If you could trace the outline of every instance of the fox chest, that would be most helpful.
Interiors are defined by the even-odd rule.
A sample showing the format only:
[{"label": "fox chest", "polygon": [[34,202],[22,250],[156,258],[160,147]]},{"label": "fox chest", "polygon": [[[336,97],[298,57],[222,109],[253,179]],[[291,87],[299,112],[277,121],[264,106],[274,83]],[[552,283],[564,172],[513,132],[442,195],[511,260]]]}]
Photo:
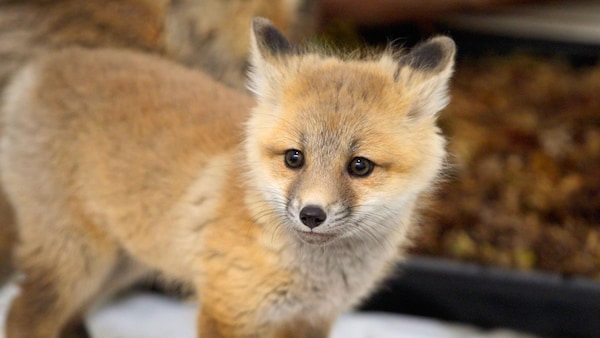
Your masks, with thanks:
[{"label": "fox chest", "polygon": [[266,314],[269,318],[285,316],[291,318],[300,316],[308,320],[316,320],[335,317],[341,312],[349,310],[368,294],[382,278],[387,267],[392,260],[391,255],[382,255],[382,253],[368,253],[361,255],[350,254],[344,252],[333,255],[306,255],[292,265],[294,278],[290,286],[280,293],[278,298],[272,301]]}]

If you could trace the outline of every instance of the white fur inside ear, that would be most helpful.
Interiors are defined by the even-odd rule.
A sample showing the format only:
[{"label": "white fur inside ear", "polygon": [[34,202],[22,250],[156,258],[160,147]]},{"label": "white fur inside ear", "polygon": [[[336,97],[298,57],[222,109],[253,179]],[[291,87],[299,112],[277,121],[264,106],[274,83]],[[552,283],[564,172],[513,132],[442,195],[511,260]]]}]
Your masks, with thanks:
[{"label": "white fur inside ear", "polygon": [[252,93],[258,98],[264,97],[267,90],[267,82],[260,67],[256,67],[256,61],[253,61],[248,69],[247,78],[247,89]]},{"label": "white fur inside ear", "polygon": [[440,111],[448,105],[450,98],[448,91],[450,78],[452,73],[452,69],[448,69],[430,78],[423,81],[415,87],[417,98],[417,102],[416,113],[420,115],[429,117],[434,116]]},{"label": "white fur inside ear", "polygon": [[247,86],[248,90],[258,97],[263,96],[266,84],[266,80],[263,74],[263,70],[265,61],[261,55],[257,45],[256,37],[253,31],[251,34],[250,53],[249,57],[250,65],[248,69],[247,78]]},{"label": "white fur inside ear", "polygon": [[250,46],[250,64],[248,76],[248,89],[255,94],[257,98],[266,98],[272,95],[273,90],[279,83],[281,76],[281,63],[284,58],[295,53],[295,48],[279,30],[267,18],[257,17],[253,19]]},{"label": "white fur inside ear", "polygon": [[257,100],[263,102],[272,102],[277,98],[276,89],[279,88],[282,76],[281,71],[277,66],[264,59],[260,56],[252,57],[250,66],[248,70],[248,78],[247,87],[250,92],[253,93]]},{"label": "white fur inside ear", "polygon": [[447,106],[450,100],[448,91],[450,78],[453,72],[453,65],[451,62],[446,68],[437,73],[432,74],[413,69],[407,66],[402,66],[397,71],[396,80],[399,84],[403,95],[410,97],[414,103],[412,114],[416,117],[433,117],[440,111]]},{"label": "white fur inside ear", "polygon": [[450,78],[453,72],[456,47],[454,42],[450,37],[438,36],[416,46],[408,54],[397,57],[397,64],[394,70],[394,78],[403,94],[414,102],[411,114],[415,117],[433,117],[449,103],[449,97],[448,90]]},{"label": "white fur inside ear", "polygon": [[278,83],[281,76],[277,65],[271,63],[274,58],[268,59],[263,56],[257,42],[254,34],[252,34],[249,60],[250,64],[248,68],[247,79],[247,87],[250,92],[253,93],[258,100],[265,100],[273,97],[273,89]]}]

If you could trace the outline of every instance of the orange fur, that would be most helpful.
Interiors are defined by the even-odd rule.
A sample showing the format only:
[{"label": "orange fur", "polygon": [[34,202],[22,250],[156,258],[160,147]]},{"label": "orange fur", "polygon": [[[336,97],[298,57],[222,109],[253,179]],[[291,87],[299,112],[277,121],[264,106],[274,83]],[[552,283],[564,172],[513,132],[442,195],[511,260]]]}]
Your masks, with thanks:
[{"label": "orange fur", "polygon": [[[241,1],[199,0],[84,0],[12,0],[0,2],[0,90],[14,74],[29,61],[54,50],[77,46],[89,48],[114,47],[131,49],[161,56],[192,67],[203,69],[216,79],[236,89],[244,89],[249,40],[248,23],[254,15],[261,15],[271,18],[299,38],[312,31],[312,19],[315,9],[313,0],[245,0]],[[17,237],[11,211],[0,191],[0,283],[9,277],[11,270],[11,248]]]},{"label": "orange fur", "polygon": [[256,15],[268,17],[299,39],[313,33],[316,8],[314,0],[167,0],[12,0],[0,2],[0,88],[12,74],[31,58],[47,51],[73,46],[92,47],[123,47],[162,55],[195,68],[201,68],[216,79],[234,88],[244,89],[249,39],[248,23]]},{"label": "orange fur", "polygon": [[[255,19],[251,43],[252,61],[251,85],[257,101],[216,83],[202,73],[191,71],[157,58],[125,51],[69,49],[49,54],[24,68],[6,90],[2,112],[3,126],[0,163],[2,183],[15,210],[22,241],[17,250],[18,267],[24,275],[20,292],[9,312],[7,338],[51,338],[81,330],[78,320],[90,303],[150,274],[159,273],[195,286],[201,305],[197,326],[201,337],[326,337],[335,318],[367,296],[389,272],[399,258],[398,249],[409,245],[418,200],[429,190],[442,166],[445,144],[435,125],[435,116],[447,100],[445,92],[453,64],[454,44],[447,38],[432,39],[401,58],[385,55],[375,60],[348,60],[299,51],[265,19]],[[353,176],[350,166],[357,157],[374,163],[373,171],[363,177]],[[305,163],[295,169],[285,164],[286,152],[294,148],[305,155]],[[323,211],[325,219],[307,221],[307,206]]]}]

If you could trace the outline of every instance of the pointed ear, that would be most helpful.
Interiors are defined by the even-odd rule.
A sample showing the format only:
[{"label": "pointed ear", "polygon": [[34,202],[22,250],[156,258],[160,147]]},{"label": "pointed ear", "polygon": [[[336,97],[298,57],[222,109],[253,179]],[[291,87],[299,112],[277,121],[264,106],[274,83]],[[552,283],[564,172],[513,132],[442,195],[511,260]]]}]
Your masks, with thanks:
[{"label": "pointed ear", "polygon": [[456,49],[454,41],[448,37],[440,36],[431,39],[413,48],[409,53],[398,58],[395,79],[412,96],[416,98],[416,105],[413,109],[413,114],[420,116],[433,116],[447,105],[449,101],[448,88],[449,81],[453,71],[454,63],[454,58]]},{"label": "pointed ear", "polygon": [[248,88],[258,96],[263,96],[268,95],[269,89],[268,85],[277,79],[280,74],[278,68],[285,57],[296,53],[296,47],[284,37],[284,35],[274,26],[270,20],[260,17],[253,18],[252,27],[250,57],[250,67]]},{"label": "pointed ear", "polygon": [[252,25],[252,36],[254,39],[253,49],[255,47],[262,57],[266,58],[269,57],[274,57],[278,55],[291,54],[293,53],[294,47],[272,23],[270,20],[262,17],[254,17]]}]

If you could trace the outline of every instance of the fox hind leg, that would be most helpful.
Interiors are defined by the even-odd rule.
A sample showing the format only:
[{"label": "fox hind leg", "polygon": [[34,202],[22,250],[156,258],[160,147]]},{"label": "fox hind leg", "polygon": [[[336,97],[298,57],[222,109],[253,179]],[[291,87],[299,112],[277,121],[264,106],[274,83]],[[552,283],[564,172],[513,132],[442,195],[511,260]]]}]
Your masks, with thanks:
[{"label": "fox hind leg", "polygon": [[29,239],[25,238],[17,252],[17,266],[24,276],[20,283],[20,292],[11,305],[7,319],[6,338],[84,338],[87,334],[83,328],[82,314],[90,304],[101,292],[107,280],[120,258],[118,245],[106,241],[100,242],[85,231],[70,231],[60,235],[47,233],[43,235],[39,234]]}]

